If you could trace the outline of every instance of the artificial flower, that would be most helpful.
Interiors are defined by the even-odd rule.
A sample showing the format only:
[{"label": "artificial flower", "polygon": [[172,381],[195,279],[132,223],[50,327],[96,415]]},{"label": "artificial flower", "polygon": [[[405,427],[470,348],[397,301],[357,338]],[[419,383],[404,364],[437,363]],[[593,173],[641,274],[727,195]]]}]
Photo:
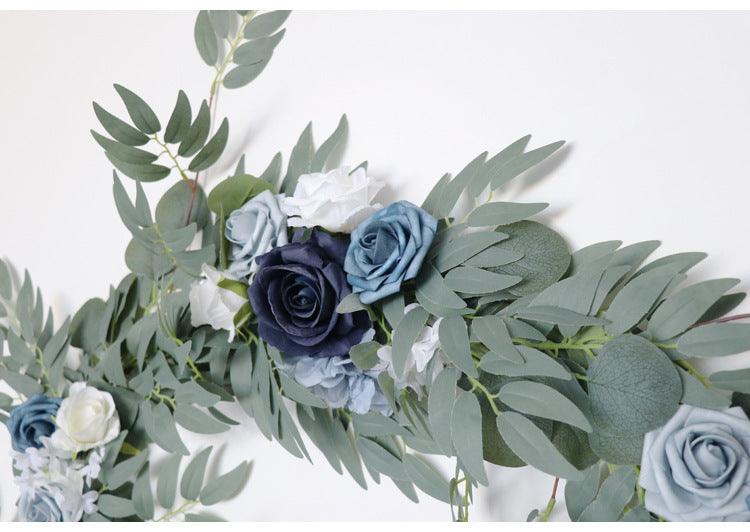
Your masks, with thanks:
[{"label": "artificial flower", "polygon": [[336,307],[342,299],[351,293],[342,268],[347,243],[319,230],[313,230],[307,241],[303,242],[304,230],[297,230],[291,243],[277,248],[257,259],[259,266],[249,290],[250,301],[258,320],[258,329],[260,338],[288,355],[328,357],[347,355],[351,347],[359,343],[371,325],[367,312],[363,311],[343,314],[336,313]]},{"label": "artificial flower", "polygon": [[120,422],[112,396],[108,393],[87,385],[82,382],[76,382],[70,386],[68,398],[63,399],[56,417],[57,430],[53,433],[50,439],[51,446],[56,449],[77,453],[103,445],[115,439],[120,434]]},{"label": "artificial flower", "polygon": [[750,521],[750,509],[747,502],[750,495],[750,420],[741,408],[735,407],[722,411],[712,410],[683,405],[665,426],[645,434],[639,484],[646,490],[645,505],[648,510],[671,521]]},{"label": "artificial flower", "polygon": [[53,496],[45,490],[41,489],[37,490],[23,490],[17,503],[18,519],[23,522],[63,522],[63,514]]},{"label": "artificial flower", "polygon": [[220,272],[207,264],[203,264],[202,271],[205,278],[194,282],[191,286],[189,294],[191,317],[191,323],[194,328],[206,324],[217,330],[229,330],[229,342],[233,339],[235,331],[234,320],[236,314],[248,300],[233,291],[218,286],[222,279],[237,280],[234,276],[226,272]]},{"label": "artificial flower", "polygon": [[[377,351],[377,355],[380,361],[372,370],[377,372],[386,371],[392,378],[397,389],[411,388],[420,394],[423,386],[430,380],[435,377],[444,366],[440,361],[427,368],[438,351],[440,343],[437,332],[442,318],[438,318],[432,326],[426,325],[412,345],[405,362],[404,371],[401,377],[397,375],[393,366],[391,345],[383,345]],[[417,306],[417,304],[410,304],[404,309],[405,314]],[[428,371],[432,367],[432,372]]]},{"label": "artificial flower", "polygon": [[13,449],[22,452],[29,448],[42,448],[42,438],[50,436],[55,430],[55,423],[54,418],[60,406],[61,399],[38,394],[31,397],[25,402],[17,406],[11,411],[7,422],[7,426],[10,432]]},{"label": "artificial flower", "polygon": [[341,167],[326,173],[313,173],[300,176],[293,195],[281,199],[281,208],[289,217],[288,224],[293,227],[311,227],[318,226],[333,232],[351,232],[359,223],[382,206],[372,203],[376,195],[383,188],[383,183],[368,176],[364,167],[360,167],[350,173],[349,167]]},{"label": "artificial flower", "polygon": [[403,282],[416,277],[433,240],[437,229],[437,221],[424,210],[406,201],[399,201],[377,212],[358,226],[351,235],[351,242],[347,251],[344,267],[349,282],[364,304],[369,304],[398,292]]},{"label": "artificial flower", "polygon": [[286,217],[280,208],[277,198],[270,191],[265,190],[231,213],[226,221],[225,237],[232,244],[231,251],[231,262],[228,272],[243,279],[258,269],[254,259],[278,246],[288,244]]}]

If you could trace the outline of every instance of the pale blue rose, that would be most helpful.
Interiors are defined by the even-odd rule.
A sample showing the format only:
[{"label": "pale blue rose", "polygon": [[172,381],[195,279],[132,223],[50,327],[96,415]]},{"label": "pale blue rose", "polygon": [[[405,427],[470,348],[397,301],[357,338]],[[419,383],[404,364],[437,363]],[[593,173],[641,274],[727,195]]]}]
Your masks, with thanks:
[{"label": "pale blue rose", "polygon": [[274,248],[288,243],[287,228],[287,220],[280,208],[277,199],[270,191],[266,190],[256,196],[229,215],[225,227],[225,237],[231,244],[231,252],[229,272],[239,277],[247,277],[258,269],[255,258],[268,252]]},{"label": "pale blue rose", "polygon": [[283,369],[299,383],[307,388],[333,408],[346,408],[358,414],[364,414],[370,411],[376,411],[388,416],[392,413],[389,405],[376,380],[377,373],[365,372],[358,369],[348,357],[339,356],[329,357],[321,357],[302,356],[298,357],[287,357]]},{"label": "pale blue rose", "polygon": [[29,447],[38,448],[42,447],[42,438],[51,436],[56,431],[55,418],[61,403],[61,399],[38,394],[31,397],[23,403],[17,406],[11,411],[7,424],[8,429],[11,434],[12,446],[16,451],[23,452]]},{"label": "pale blue rose", "polygon": [[750,521],[748,502],[750,495],[750,421],[741,408],[736,407],[723,411],[708,410],[689,406],[681,406],[671,420],[661,428],[647,433],[644,442],[639,484],[646,490],[645,505],[648,510],[671,521]]},{"label": "pale blue rose", "polygon": [[53,497],[41,488],[34,490],[25,490],[21,495],[17,504],[18,514],[18,520],[25,522],[63,522],[63,514]]},{"label": "pale blue rose", "polygon": [[400,291],[402,282],[415,278],[419,271],[436,233],[437,221],[426,211],[406,201],[399,201],[377,212],[357,226],[352,234],[344,265],[348,282],[359,296],[362,303],[369,304]]}]

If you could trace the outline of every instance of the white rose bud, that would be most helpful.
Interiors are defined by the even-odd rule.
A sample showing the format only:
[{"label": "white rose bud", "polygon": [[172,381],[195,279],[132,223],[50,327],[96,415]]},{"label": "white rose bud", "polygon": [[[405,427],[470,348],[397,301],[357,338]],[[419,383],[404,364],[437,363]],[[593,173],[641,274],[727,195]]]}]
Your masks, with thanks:
[{"label": "white rose bud", "polygon": [[229,341],[233,339],[235,331],[234,322],[234,317],[247,300],[236,293],[218,286],[219,282],[223,279],[238,280],[227,272],[221,272],[204,263],[202,272],[207,278],[194,282],[191,286],[189,297],[191,316],[191,323],[194,328],[207,324],[218,330],[226,330],[230,332]]},{"label": "white rose bud", "polygon": [[293,196],[281,198],[281,209],[289,216],[288,225],[294,227],[311,227],[318,226],[333,232],[351,233],[358,224],[382,207],[380,204],[371,204],[377,194],[383,188],[383,183],[367,176],[365,168],[359,168],[350,174],[348,167],[342,167],[326,173],[318,173],[306,174],[299,177]]},{"label": "white rose bud", "polygon": [[81,382],[77,382],[71,385],[68,396],[62,402],[56,416],[56,430],[51,437],[50,442],[54,448],[75,453],[84,451],[101,446],[115,439],[120,434],[120,423],[113,399],[109,393],[98,390]]}]

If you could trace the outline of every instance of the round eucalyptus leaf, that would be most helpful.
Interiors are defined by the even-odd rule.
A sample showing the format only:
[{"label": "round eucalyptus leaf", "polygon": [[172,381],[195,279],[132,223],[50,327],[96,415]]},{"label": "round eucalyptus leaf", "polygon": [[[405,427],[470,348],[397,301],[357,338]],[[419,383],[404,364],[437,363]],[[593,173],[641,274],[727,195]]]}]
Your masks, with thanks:
[{"label": "round eucalyptus leaf", "polygon": [[523,257],[518,261],[488,269],[493,272],[520,277],[524,280],[507,290],[516,295],[522,296],[539,292],[561,279],[569,267],[571,258],[567,243],[558,233],[540,223],[526,220],[499,227],[497,230],[508,235],[509,238],[495,245],[499,250],[522,253]]}]

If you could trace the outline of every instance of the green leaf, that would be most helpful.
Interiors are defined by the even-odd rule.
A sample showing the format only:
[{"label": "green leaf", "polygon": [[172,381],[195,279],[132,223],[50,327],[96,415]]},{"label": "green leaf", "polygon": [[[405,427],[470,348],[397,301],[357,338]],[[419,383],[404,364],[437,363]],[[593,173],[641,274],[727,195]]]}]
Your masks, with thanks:
[{"label": "green leaf", "polygon": [[231,499],[238,494],[247,481],[249,477],[251,467],[249,462],[243,461],[242,463],[229,472],[207,483],[205,487],[201,490],[199,498],[201,504],[208,506]]},{"label": "green leaf", "polygon": [[502,166],[492,179],[491,184],[491,189],[496,189],[522,173],[546,159],[566,143],[563,141],[558,141],[522,154],[512,159],[506,164]]},{"label": "green leaf", "polygon": [[284,373],[280,371],[279,376],[284,395],[295,401],[295,402],[319,408],[326,408],[327,404],[322,399],[315,395],[307,388],[299,384],[295,380]]},{"label": "green leaf", "polygon": [[448,216],[456,205],[461,194],[473,180],[479,171],[483,168],[488,152],[485,151],[474,159],[449,182],[446,183],[437,202],[436,213],[436,218],[443,218]]},{"label": "green leaf", "polygon": [[110,469],[105,468],[102,473],[101,477],[101,481],[105,483],[111,491],[116,490],[135,477],[142,468],[148,457],[148,452],[142,451],[137,455],[122,461]]},{"label": "green leaf", "polygon": [[232,58],[233,62],[239,65],[250,66],[255,66],[260,68],[259,72],[263,70],[273,54],[275,48],[281,41],[285,34],[285,29],[267,37],[245,42],[236,49]]},{"label": "green leaf", "polygon": [[201,10],[197,17],[194,29],[194,37],[197,48],[200,55],[203,60],[207,65],[212,66],[216,65],[218,61],[219,47],[217,36],[212,26],[208,11]]},{"label": "green leaf", "polygon": [[13,372],[5,368],[0,368],[0,381],[3,381],[18,393],[28,398],[34,395],[42,393],[42,387],[37,380],[25,375]]},{"label": "green leaf", "polygon": [[709,378],[712,384],[723,390],[745,393],[750,393],[750,368],[745,368],[745,369],[721,371],[712,374]]},{"label": "green leaf", "polygon": [[292,11],[286,10],[277,10],[257,15],[251,19],[244,29],[244,35],[246,39],[255,39],[267,36],[279,29],[289,16]]},{"label": "green leaf", "polygon": [[407,478],[402,461],[397,457],[378,443],[370,439],[362,437],[357,437],[357,445],[363,460],[371,467],[380,473],[395,479],[406,480]]},{"label": "green leaf", "polygon": [[527,204],[502,202],[490,202],[482,205],[473,210],[469,216],[467,222],[470,227],[482,227],[502,225],[506,225],[523,220],[540,212],[550,205],[546,203],[531,203]]},{"label": "green leaf", "polygon": [[338,314],[347,314],[368,309],[362,304],[357,293],[351,293],[346,296],[340,301],[335,310]]},{"label": "green leaf", "polygon": [[151,520],[154,516],[154,500],[150,484],[149,471],[149,467],[144,467],[137,477],[132,490],[132,501],[134,509],[137,515],[144,520]]},{"label": "green leaf", "polygon": [[468,375],[477,378],[479,375],[470,352],[468,331],[466,323],[462,317],[458,316],[452,316],[441,319],[438,332],[441,348],[451,362]]},{"label": "green leaf", "polygon": [[497,417],[497,427],[500,435],[512,451],[525,462],[540,470],[552,475],[571,480],[579,480],[583,478],[582,473],[566,460],[553,445],[541,429],[527,418],[518,413],[508,411]]},{"label": "green leaf", "polygon": [[520,309],[515,313],[516,317],[528,320],[538,321],[555,325],[587,326],[598,325],[604,325],[608,321],[600,318],[583,315],[568,309],[553,306],[543,305],[536,305]]},{"label": "green leaf", "polygon": [[137,129],[105,110],[95,102],[93,102],[94,111],[99,121],[107,132],[111,136],[116,140],[128,146],[139,146],[149,142],[149,137]]},{"label": "green leaf", "polygon": [[731,403],[731,399],[729,395],[714,387],[707,387],[696,378],[681,368],[678,368],[678,372],[682,381],[682,392],[681,403],[698,407],[710,409],[724,409],[729,407]]},{"label": "green leaf", "polygon": [[217,214],[223,213],[228,216],[232,212],[263,191],[271,189],[271,185],[267,182],[251,175],[238,175],[227,178],[211,190],[208,197],[208,206],[210,210]]},{"label": "green leaf", "polygon": [[204,228],[209,220],[209,215],[206,197],[201,186],[194,183],[195,192],[187,181],[180,180],[167,190],[157,204],[155,211],[155,219],[161,231],[166,232],[180,229],[189,225],[195,223],[198,229]]},{"label": "green leaf", "polygon": [[409,436],[409,432],[392,419],[376,412],[369,412],[365,414],[352,413],[352,420],[354,429],[357,434],[370,437],[381,437],[394,435]]},{"label": "green leaf", "polygon": [[342,115],[336,128],[329,138],[318,148],[313,158],[311,166],[311,172],[322,172],[329,158],[335,149],[345,140],[348,133],[348,122],[346,114]]},{"label": "green leaf", "polygon": [[164,141],[171,144],[181,142],[189,130],[192,122],[192,112],[189,100],[184,91],[180,90],[177,97],[176,103],[167,125],[164,135]]},{"label": "green leaf", "polygon": [[707,257],[707,254],[703,252],[683,252],[662,257],[651,262],[642,267],[635,275],[636,276],[641,275],[653,269],[658,268],[667,264],[675,264],[679,273],[684,273],[703,260]]},{"label": "green leaf", "polygon": [[480,268],[490,268],[509,264],[517,261],[523,258],[524,254],[517,251],[502,249],[496,246],[492,246],[472,257],[464,262],[464,266],[470,266]]},{"label": "green leaf", "polygon": [[616,521],[634,495],[636,476],[634,470],[629,467],[621,467],[614,471],[602,484],[595,500],[588,505],[580,515],[578,520],[584,522],[609,522]]},{"label": "green leaf", "polygon": [[512,377],[521,376],[543,376],[566,380],[570,380],[572,378],[568,370],[546,354],[536,349],[529,347],[520,345],[515,347],[524,359],[523,363],[518,363],[509,361],[490,351],[483,356],[480,362],[480,368],[484,371],[497,375],[503,375]]},{"label": "green leaf", "polygon": [[433,466],[421,458],[411,454],[404,455],[404,464],[407,475],[417,488],[434,498],[445,503],[450,503],[450,487],[446,478]]},{"label": "green leaf", "polygon": [[573,402],[558,391],[541,383],[529,381],[515,381],[504,385],[498,393],[498,399],[509,407],[522,413],[543,418],[557,420],[582,429],[587,432],[593,431],[591,425],[585,415]]},{"label": "green leaf", "polygon": [[639,323],[650,310],[668,286],[679,272],[679,265],[667,264],[660,267],[652,269],[645,273],[635,277],[626,284],[615,297],[606,312],[606,317],[612,322],[604,328],[610,335],[618,335],[627,332]]},{"label": "green leaf", "polygon": [[497,228],[509,237],[495,246],[500,250],[519,253],[524,256],[517,261],[490,269],[497,273],[521,276],[523,281],[509,289],[510,293],[521,296],[538,293],[562,278],[570,264],[570,255],[567,244],[560,235],[542,224],[526,220]]},{"label": "green leaf", "polygon": [[205,145],[191,161],[188,167],[190,171],[196,172],[205,170],[214,164],[219,158],[223,152],[227,142],[229,128],[228,121],[225,117],[219,128],[212,138]]},{"label": "green leaf", "polygon": [[395,329],[403,318],[405,313],[405,306],[403,294],[397,293],[382,300],[381,305],[382,311],[386,319],[393,329]]},{"label": "green leaf", "polygon": [[431,385],[428,397],[428,416],[434,440],[445,455],[453,456],[453,448],[451,436],[451,419],[453,407],[456,399],[456,383],[460,374],[457,369],[448,367],[442,370]]},{"label": "green leaf", "polygon": [[600,469],[599,464],[595,464],[584,471],[584,475],[582,479],[577,481],[567,481],[565,487],[565,502],[567,511],[571,521],[577,521],[579,517],[584,510],[595,498],[599,490],[600,478]]},{"label": "green leaf", "polygon": [[115,158],[125,163],[137,165],[142,165],[151,163],[157,159],[157,155],[151,153],[147,151],[124,144],[110,139],[101,135],[93,130],[89,130],[95,140],[104,150]]},{"label": "green leaf", "polygon": [[715,323],[694,328],[681,335],[677,343],[677,349],[681,354],[691,357],[717,357],[740,353],[750,350],[750,324],[740,323]]},{"label": "green leaf", "polygon": [[152,135],[160,131],[161,127],[160,123],[156,115],[148,104],[138,95],[123,86],[118,84],[114,84],[115,89],[123,101],[130,116],[134,124],[139,130],[148,135]]},{"label": "green leaf", "polygon": [[421,208],[434,216],[439,217],[440,213],[439,212],[438,202],[442,197],[443,192],[450,181],[450,174],[444,174],[433,187],[421,205]]},{"label": "green leaf", "polygon": [[286,174],[282,182],[280,192],[290,194],[294,193],[299,176],[309,172],[311,167],[314,151],[312,133],[312,123],[308,123],[298,139],[291,153]]},{"label": "green leaf", "polygon": [[507,275],[495,273],[470,266],[460,266],[450,271],[449,271],[445,278],[445,284],[452,290],[463,293],[477,295],[487,294],[503,290],[521,282],[523,278],[519,276]]},{"label": "green leaf", "polygon": [[422,307],[415,307],[404,316],[395,329],[393,335],[393,342],[392,357],[394,370],[398,376],[403,374],[406,361],[412,346],[421,333],[425,325],[429,315]]},{"label": "green leaf", "polygon": [[202,487],[207,465],[208,459],[213,447],[209,446],[196,455],[187,466],[183,474],[180,485],[180,493],[182,497],[188,500],[198,500]]},{"label": "green leaf", "polygon": [[721,296],[725,292],[738,283],[739,279],[717,279],[702,282],[686,287],[670,297],[659,306],[650,319],[647,330],[656,341],[671,339],[681,333],[696,322]]},{"label": "green leaf", "polygon": [[372,341],[363,343],[353,346],[350,350],[349,355],[355,366],[362,371],[367,371],[376,365],[379,361],[377,354],[378,349],[383,346],[377,342]]},{"label": "green leaf", "polygon": [[158,181],[168,176],[171,171],[168,167],[156,164],[132,164],[121,161],[110,154],[109,152],[105,152],[106,157],[115,168],[129,177],[138,181],[149,182]]},{"label": "green leaf", "polygon": [[468,259],[489,247],[505,240],[507,235],[497,232],[478,232],[465,235],[448,243],[445,247],[440,250],[435,258],[435,265],[440,272],[444,272],[462,264]]},{"label": "green leaf", "polygon": [[148,401],[143,401],[139,410],[139,414],[142,418],[143,424],[147,434],[151,437],[154,442],[168,452],[184,455],[190,454],[181,439],[176,429],[174,420],[168,408],[164,403],[160,403],[154,406]]},{"label": "green leaf", "polygon": [[97,505],[99,512],[109,517],[117,519],[131,516],[136,513],[133,502],[127,499],[105,493],[100,495],[97,501]]},{"label": "green leaf", "polygon": [[190,157],[197,153],[204,145],[210,132],[210,111],[207,102],[203,100],[195,119],[188,130],[184,134],[178,149],[178,155],[182,157]]},{"label": "green leaf", "polygon": [[464,300],[448,288],[443,278],[434,266],[430,263],[423,266],[417,278],[416,292],[416,296],[419,303],[429,309],[436,315],[451,315],[453,311],[463,309],[467,306]]},{"label": "green leaf", "polygon": [[192,432],[203,434],[217,434],[227,431],[230,427],[218,421],[213,417],[189,404],[178,404],[174,412],[175,421],[183,427]]},{"label": "green leaf", "polygon": [[506,325],[499,316],[490,315],[475,318],[472,322],[472,331],[483,344],[491,351],[512,363],[524,364],[524,359],[513,344]]},{"label": "green leaf", "polygon": [[[270,162],[268,166],[263,172],[260,176],[260,179],[267,182],[271,185],[271,189],[273,190],[274,186],[278,180],[280,174],[281,168],[282,158],[281,153],[276,153]],[[235,173],[241,173],[240,171]]]},{"label": "green leaf", "polygon": [[477,197],[483,192],[490,183],[493,177],[510,161],[522,154],[531,137],[528,135],[519,139],[508,146],[487,161],[482,169],[476,173],[469,186],[468,190],[471,197]]},{"label": "green leaf", "polygon": [[166,460],[158,476],[157,483],[157,500],[162,507],[168,509],[172,508],[176,497],[177,483],[179,473],[179,469],[182,456],[178,454],[172,454]]},{"label": "green leaf", "polygon": [[230,36],[230,32],[234,32],[236,27],[236,15],[233,11],[223,10],[210,10],[208,13],[212,28],[220,39],[224,39]]},{"label": "green leaf", "polygon": [[472,393],[460,391],[453,406],[451,417],[451,439],[458,458],[472,478],[482,484],[487,485],[488,481],[484,466],[481,425],[482,421],[480,406],[476,396]]},{"label": "green leaf", "polygon": [[647,340],[639,336],[625,335],[610,341],[601,350],[588,368],[588,391],[594,424],[603,432],[614,435],[618,434],[629,435],[642,434],[661,426],[668,421],[677,410],[682,391],[681,381],[675,367],[667,356]]},{"label": "green leaf", "polygon": [[269,62],[266,60],[247,65],[239,65],[230,70],[223,79],[223,84],[226,89],[234,89],[242,87],[248,84],[260,75]]}]

